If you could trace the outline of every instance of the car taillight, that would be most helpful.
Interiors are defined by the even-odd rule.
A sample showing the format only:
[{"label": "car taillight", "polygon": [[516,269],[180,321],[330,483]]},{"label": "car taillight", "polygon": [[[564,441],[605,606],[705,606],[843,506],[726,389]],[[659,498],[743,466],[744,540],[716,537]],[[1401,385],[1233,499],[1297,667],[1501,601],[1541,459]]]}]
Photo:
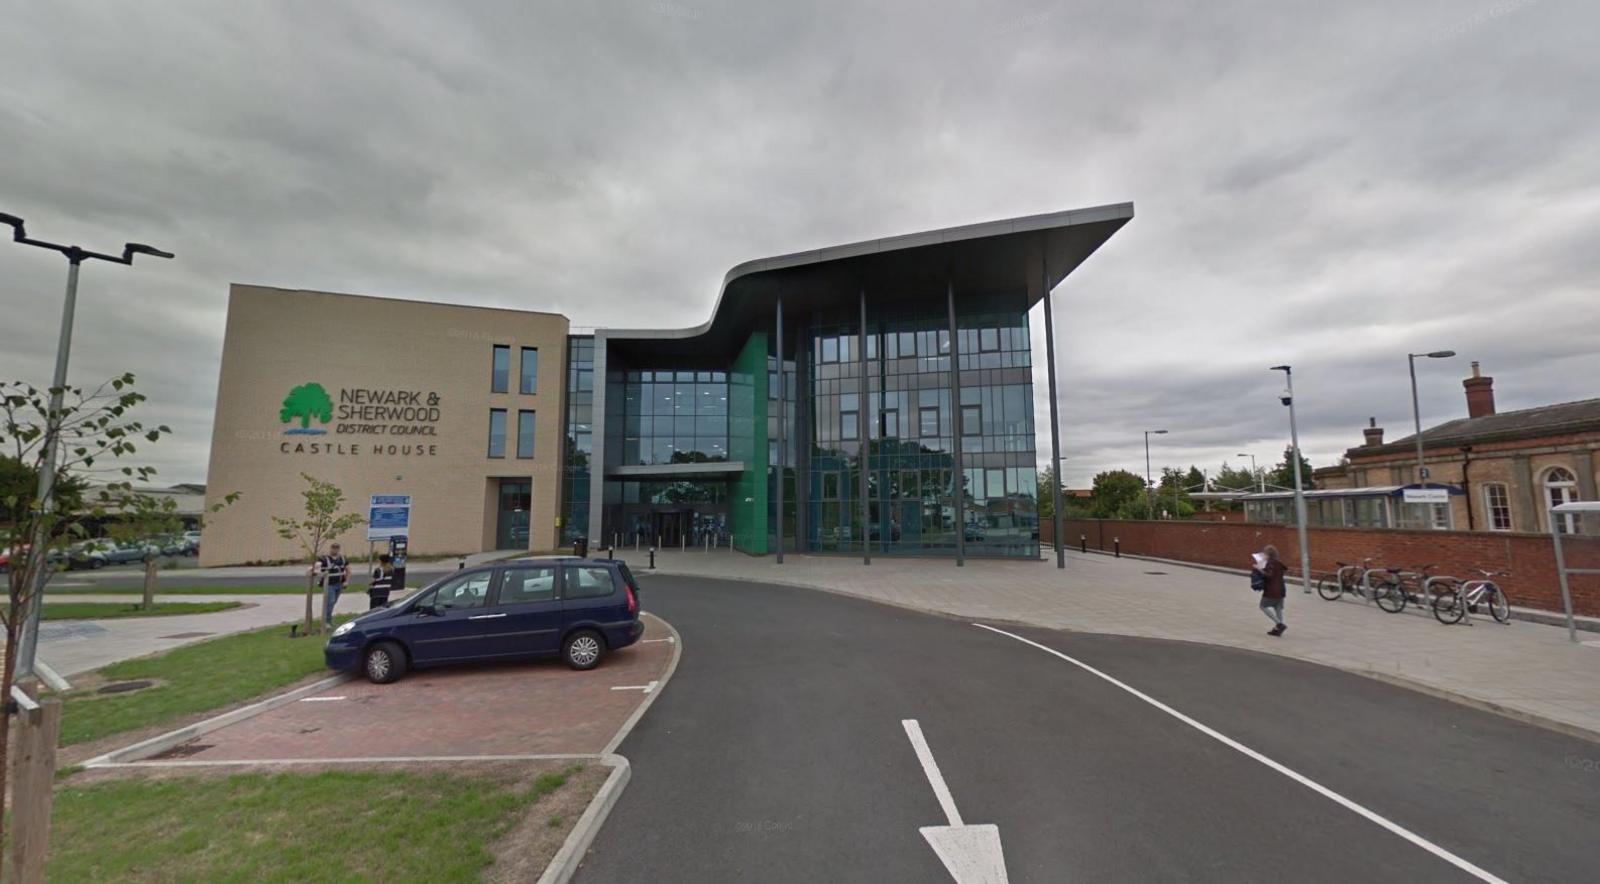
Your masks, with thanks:
[{"label": "car taillight", "polygon": [[625,585],[625,590],[628,610],[630,614],[637,614],[639,610],[639,603],[632,587]]}]

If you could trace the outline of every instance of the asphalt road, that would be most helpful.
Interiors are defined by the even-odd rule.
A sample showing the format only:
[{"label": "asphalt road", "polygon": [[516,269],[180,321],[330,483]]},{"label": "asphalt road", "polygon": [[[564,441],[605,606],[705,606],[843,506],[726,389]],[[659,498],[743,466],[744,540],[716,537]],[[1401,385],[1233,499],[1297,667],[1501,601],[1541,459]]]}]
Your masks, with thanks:
[{"label": "asphalt road", "polygon": [[[1472,881],[1475,877],[1437,854],[1071,663],[1010,637],[962,622],[803,589],[651,575],[644,578],[643,605],[672,622],[685,640],[679,668],[659,699],[619,749],[633,763],[633,777],[577,875],[580,881],[950,881],[919,829],[948,821],[901,720],[916,719],[964,824],[997,824],[1010,881]],[[1060,632],[998,625],[1093,667],[1494,876],[1510,881],[1600,881],[1600,746],[1355,675],[1265,655],[1187,643]]]}]

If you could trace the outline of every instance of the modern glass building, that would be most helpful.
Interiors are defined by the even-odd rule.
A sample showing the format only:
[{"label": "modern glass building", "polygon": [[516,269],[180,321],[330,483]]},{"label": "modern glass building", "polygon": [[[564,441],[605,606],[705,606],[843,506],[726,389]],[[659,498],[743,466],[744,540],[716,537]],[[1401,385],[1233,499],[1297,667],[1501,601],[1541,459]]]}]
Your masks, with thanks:
[{"label": "modern glass building", "polygon": [[[1037,556],[1036,464],[1049,458],[1035,450],[1034,384],[1054,382],[1048,359],[1030,353],[1029,310],[1134,215],[1124,204],[928,232],[748,262],[729,271],[709,321],[693,328],[577,331],[563,314],[240,284],[231,285],[212,439],[207,504],[239,492],[239,501],[207,519],[201,562],[216,566],[295,558],[301,552],[271,529],[272,518],[300,507],[305,474],[336,484],[356,511],[378,499],[406,501],[408,546],[414,556],[568,548],[581,536],[591,545],[729,546],[750,554],[1001,556]],[[401,349],[384,336],[350,339],[348,328],[393,328],[407,340]],[[353,549],[369,540],[359,528],[339,538]],[[308,365],[305,352],[329,354]]]},{"label": "modern glass building", "polygon": [[750,262],[730,270],[710,321],[691,329],[602,330],[569,341],[562,540],[587,533],[593,545],[731,546],[753,555],[788,551],[866,555],[1037,556],[1039,544],[1030,309],[1133,216],[1130,203],[908,235]]}]

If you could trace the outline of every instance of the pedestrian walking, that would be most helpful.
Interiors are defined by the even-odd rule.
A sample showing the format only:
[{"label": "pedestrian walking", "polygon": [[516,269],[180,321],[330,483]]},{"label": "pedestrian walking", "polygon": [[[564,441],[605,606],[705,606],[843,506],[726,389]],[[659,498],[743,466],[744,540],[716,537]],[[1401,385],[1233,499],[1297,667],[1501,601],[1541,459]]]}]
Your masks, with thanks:
[{"label": "pedestrian walking", "polygon": [[332,627],[333,613],[339,597],[348,581],[349,563],[342,553],[340,544],[334,543],[330,545],[328,555],[319,556],[311,572],[319,577],[319,582],[322,587],[324,600],[322,620],[324,627]]},{"label": "pedestrian walking", "polygon": [[1281,636],[1287,629],[1284,619],[1283,610],[1286,593],[1285,575],[1288,567],[1282,562],[1277,548],[1270,544],[1253,556],[1252,587],[1261,592],[1260,607],[1264,614],[1275,624],[1268,634],[1272,636]]},{"label": "pedestrian walking", "polygon": [[372,571],[367,592],[369,596],[369,610],[385,607],[388,603],[393,586],[394,570],[392,557],[388,554],[380,554],[378,563]]}]

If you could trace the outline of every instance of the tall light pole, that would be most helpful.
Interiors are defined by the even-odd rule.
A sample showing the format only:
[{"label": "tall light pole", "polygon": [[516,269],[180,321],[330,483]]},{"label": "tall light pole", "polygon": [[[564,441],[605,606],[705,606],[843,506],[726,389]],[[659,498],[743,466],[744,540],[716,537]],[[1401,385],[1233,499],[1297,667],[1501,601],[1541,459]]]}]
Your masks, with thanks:
[{"label": "tall light pole", "polygon": [[1264,494],[1264,477],[1259,471],[1256,464],[1256,459],[1253,454],[1243,453],[1239,453],[1235,455],[1242,458],[1248,457],[1252,465],[1252,476],[1256,479],[1258,486],[1258,491]]},{"label": "tall light pole", "polygon": [[1167,429],[1144,430],[1144,440],[1146,459],[1146,476],[1147,518],[1155,519],[1154,510],[1154,488],[1152,480],[1149,441],[1149,437],[1153,434],[1158,435],[1167,433]]},{"label": "tall light pole", "polygon": [[23,218],[0,213],[0,224],[12,225],[14,242],[59,252],[69,261],[69,269],[46,425],[43,451],[37,486],[36,499],[39,513],[29,551],[34,584],[27,603],[18,640],[15,677],[19,681],[33,675],[41,601],[47,575],[46,560],[49,535],[49,517],[54,508],[53,498],[59,437],[59,428],[70,350],[80,265],[91,258],[130,266],[136,254],[172,259],[174,255],[139,243],[126,243],[121,257],[86,250],[76,245],[65,245],[43,241],[26,236]]},{"label": "tall light pole", "polygon": [[1280,399],[1289,410],[1291,430],[1291,457],[1293,462],[1294,496],[1297,530],[1303,589],[1306,594],[1312,592],[1307,530],[1307,516],[1303,490],[1303,485],[1292,384],[1292,370],[1290,365],[1279,365],[1269,369],[1285,372],[1286,388]]},{"label": "tall light pole", "polygon": [[1440,350],[1421,354],[1408,354],[1408,360],[1414,416],[1417,465],[1417,483],[1419,487],[1426,488],[1428,476],[1424,461],[1424,448],[1420,418],[1420,411],[1415,360],[1420,356],[1427,358],[1447,358],[1455,356],[1456,352],[1452,350]]}]

